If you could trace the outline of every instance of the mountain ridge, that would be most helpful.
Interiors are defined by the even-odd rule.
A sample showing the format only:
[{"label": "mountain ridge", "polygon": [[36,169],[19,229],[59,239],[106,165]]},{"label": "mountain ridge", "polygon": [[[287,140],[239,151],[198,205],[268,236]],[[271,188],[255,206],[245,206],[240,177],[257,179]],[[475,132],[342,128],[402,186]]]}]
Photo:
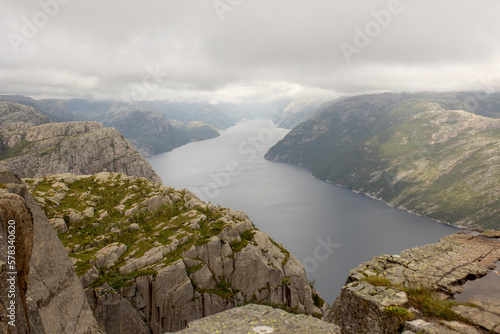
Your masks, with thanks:
[{"label": "mountain ridge", "polygon": [[[497,218],[500,208],[497,194],[499,190],[495,180],[500,179],[500,166],[498,154],[500,150],[500,135],[499,120],[462,110],[448,110],[444,108],[442,99],[438,102],[417,96],[386,93],[349,98],[326,105],[323,111],[298,126],[267,152],[265,158],[270,160],[290,162],[310,168],[314,176],[384,201],[390,205],[443,222],[465,227],[480,227],[499,228]],[[449,105],[458,103],[451,101]]]}]

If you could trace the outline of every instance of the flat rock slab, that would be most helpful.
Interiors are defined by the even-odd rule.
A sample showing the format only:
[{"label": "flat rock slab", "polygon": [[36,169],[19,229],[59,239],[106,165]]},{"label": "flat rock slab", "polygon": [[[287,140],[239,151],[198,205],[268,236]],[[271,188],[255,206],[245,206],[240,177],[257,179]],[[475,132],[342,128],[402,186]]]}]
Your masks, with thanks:
[{"label": "flat rock slab", "polygon": [[275,309],[271,307],[259,305],[250,304],[245,306],[235,308],[201,319],[191,322],[186,329],[176,332],[181,334],[196,333],[244,334],[263,333],[278,333],[283,334],[288,333],[292,334],[301,333],[316,334],[314,333],[336,334],[340,334],[340,330],[338,326],[318,319],[310,316],[290,314],[280,309]]}]

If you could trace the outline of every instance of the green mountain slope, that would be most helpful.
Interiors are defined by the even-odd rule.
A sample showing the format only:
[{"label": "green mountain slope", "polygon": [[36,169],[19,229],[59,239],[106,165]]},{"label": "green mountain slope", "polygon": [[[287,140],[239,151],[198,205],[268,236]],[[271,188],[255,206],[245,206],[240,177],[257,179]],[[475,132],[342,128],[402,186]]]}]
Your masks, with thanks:
[{"label": "green mountain slope", "polygon": [[385,201],[394,206],[441,221],[461,226],[499,228],[500,199],[500,120],[481,116],[461,110],[447,110],[442,106],[457,105],[455,100],[446,105],[446,99],[432,99],[409,95],[382,94],[357,97],[335,102],[320,114],[298,126],[266,154],[267,159],[291,162],[309,167],[315,176],[353,189]]}]

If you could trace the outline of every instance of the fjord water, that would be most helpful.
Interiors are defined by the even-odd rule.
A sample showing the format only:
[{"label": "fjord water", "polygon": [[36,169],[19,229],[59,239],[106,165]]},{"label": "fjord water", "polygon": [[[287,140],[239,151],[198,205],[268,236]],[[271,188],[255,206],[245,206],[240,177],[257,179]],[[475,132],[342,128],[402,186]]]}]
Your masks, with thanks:
[{"label": "fjord water", "polygon": [[311,280],[315,280],[315,287],[326,301],[331,304],[344,284],[350,270],[375,256],[383,254],[396,254],[405,249],[436,242],[444,236],[457,232],[457,228],[432,221],[388,206],[382,202],[323,181],[313,178],[308,169],[290,164],[267,161],[263,157],[269,148],[285,136],[288,130],[276,128],[269,120],[261,119],[241,122],[223,132],[220,137],[179,147],[172,151],[149,158],[150,162],[162,179],[164,185],[172,186],[178,189],[186,188],[194,192],[203,200],[226,207],[246,212],[257,227],[280,243],[303,263]]}]

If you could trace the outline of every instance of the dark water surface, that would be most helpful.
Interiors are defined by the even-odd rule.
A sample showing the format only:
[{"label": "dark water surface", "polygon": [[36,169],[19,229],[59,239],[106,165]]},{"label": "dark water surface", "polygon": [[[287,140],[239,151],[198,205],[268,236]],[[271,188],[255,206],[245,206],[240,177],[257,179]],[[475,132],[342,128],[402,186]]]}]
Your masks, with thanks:
[{"label": "dark water surface", "polygon": [[396,254],[407,248],[436,242],[444,236],[455,232],[460,229],[432,221],[388,206],[382,202],[320,180],[314,179],[308,169],[285,163],[270,162],[262,158],[268,149],[285,136],[288,130],[276,128],[270,121],[262,119],[242,122],[223,132],[220,137],[183,146],[170,152],[151,157],[149,161],[162,179],[164,185],[190,189],[203,200],[246,212],[259,229],[270,235],[303,262],[311,280],[315,280],[315,286],[325,300],[331,304],[345,282],[350,269],[380,254]]}]

